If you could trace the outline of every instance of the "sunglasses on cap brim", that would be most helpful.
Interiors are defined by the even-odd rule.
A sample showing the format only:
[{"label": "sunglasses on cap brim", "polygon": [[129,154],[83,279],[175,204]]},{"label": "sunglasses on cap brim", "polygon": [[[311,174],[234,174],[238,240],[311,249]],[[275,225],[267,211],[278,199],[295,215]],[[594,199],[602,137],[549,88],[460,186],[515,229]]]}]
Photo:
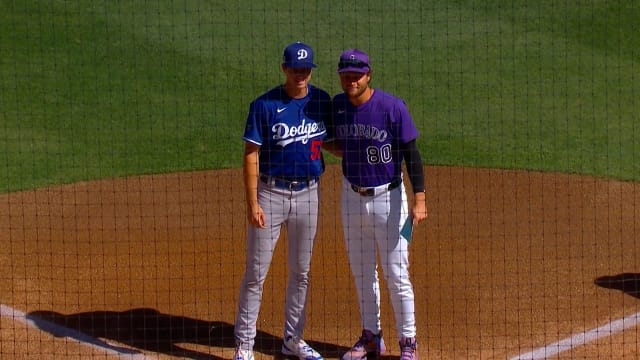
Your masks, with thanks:
[{"label": "sunglasses on cap brim", "polygon": [[347,60],[341,60],[338,65],[338,69],[343,69],[348,67],[365,68],[369,67],[369,64],[363,61],[356,59],[349,59]]}]

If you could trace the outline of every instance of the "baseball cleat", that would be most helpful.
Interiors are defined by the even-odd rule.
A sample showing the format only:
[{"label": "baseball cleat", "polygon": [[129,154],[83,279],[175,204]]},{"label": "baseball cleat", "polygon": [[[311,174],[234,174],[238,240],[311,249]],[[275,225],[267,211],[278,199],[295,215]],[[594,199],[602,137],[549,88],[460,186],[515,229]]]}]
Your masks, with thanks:
[{"label": "baseball cleat", "polygon": [[284,340],[281,351],[283,355],[289,356],[293,356],[297,357],[301,360],[322,360],[323,358],[320,354],[311,347],[303,340],[296,336],[289,336]]},{"label": "baseball cleat", "polygon": [[400,345],[401,353],[400,360],[418,360],[417,347],[417,342],[415,338],[402,337],[400,341]]},{"label": "baseball cleat", "polygon": [[234,355],[233,360],[254,360],[254,355],[252,350],[242,349],[239,346],[235,351]]},{"label": "baseball cleat", "polygon": [[378,356],[381,354],[386,352],[386,348],[382,336],[382,332],[376,335],[369,330],[363,330],[362,335],[359,340],[355,343],[351,349],[342,356],[342,360],[362,360],[367,358],[367,356],[373,355]]}]

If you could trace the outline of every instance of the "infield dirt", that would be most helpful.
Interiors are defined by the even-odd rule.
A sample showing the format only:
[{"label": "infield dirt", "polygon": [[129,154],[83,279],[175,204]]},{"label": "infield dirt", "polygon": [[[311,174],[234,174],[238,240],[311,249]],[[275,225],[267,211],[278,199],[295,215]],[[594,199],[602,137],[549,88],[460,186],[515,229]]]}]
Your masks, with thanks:
[{"label": "infield dirt", "polygon": [[[245,217],[241,169],[142,176],[73,184],[0,196],[0,303],[27,314],[27,319],[0,317],[0,357],[32,359],[58,358],[117,357],[107,348],[125,349],[154,358],[231,359],[234,345],[232,328],[239,282],[244,269]],[[639,270],[640,190],[638,184],[575,175],[451,167],[426,167],[429,218],[415,229],[411,250],[411,273],[415,288],[420,357],[432,359],[506,359],[638,312],[638,295],[629,281],[640,287]],[[305,339],[327,358],[338,358],[358,337],[361,330],[354,289],[343,245],[340,215],[340,178],[338,166],[330,166],[321,181],[321,222],[314,255]],[[256,350],[257,358],[279,358],[286,270],[284,238],[279,242],[265,287]],[[552,358],[633,358],[640,354],[636,327],[563,352]],[[384,333],[393,358],[399,355],[392,312],[383,280],[382,303]],[[68,335],[76,331],[110,345],[88,345]]]}]

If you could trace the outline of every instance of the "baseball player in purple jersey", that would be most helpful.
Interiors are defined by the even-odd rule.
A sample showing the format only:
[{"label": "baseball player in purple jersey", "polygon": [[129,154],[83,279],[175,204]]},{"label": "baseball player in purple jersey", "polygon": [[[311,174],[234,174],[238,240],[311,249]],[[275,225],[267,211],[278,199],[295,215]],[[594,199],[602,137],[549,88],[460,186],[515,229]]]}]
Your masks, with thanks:
[{"label": "baseball player in purple jersey", "polygon": [[281,68],[285,76],[285,83],[274,88],[257,98],[251,103],[243,137],[245,148],[243,165],[248,218],[246,268],[240,288],[235,330],[236,345],[235,360],[254,360],[253,348],[264,283],[271,263],[273,254],[282,226],[286,225],[288,236],[287,263],[288,275],[286,291],[283,354],[305,360],[319,360],[323,357],[302,339],[304,325],[311,256],[316,234],[318,215],[318,180],[324,169],[321,147],[326,134],[325,123],[331,118],[331,99],[328,93],[309,84],[314,63],[312,47],[296,41],[285,48]]},{"label": "baseball player in purple jersey", "polygon": [[[342,360],[364,359],[369,354],[386,352],[381,331],[379,282],[376,257],[378,251],[390,295],[396,322],[396,328],[403,360],[417,359],[414,293],[409,274],[409,246],[410,236],[404,235],[402,229],[419,223],[427,217],[427,211],[423,169],[421,158],[416,146],[418,131],[403,100],[381,90],[370,87],[371,69],[368,54],[356,49],[343,51],[339,60],[338,71],[343,92],[333,97],[333,122],[327,126],[327,143],[334,142],[342,157],[343,184],[342,189],[342,218],[344,235],[351,269],[356,285],[363,331],[360,338],[349,351],[343,355]],[[404,160],[414,196],[413,203],[409,206],[402,175],[402,164]]]}]

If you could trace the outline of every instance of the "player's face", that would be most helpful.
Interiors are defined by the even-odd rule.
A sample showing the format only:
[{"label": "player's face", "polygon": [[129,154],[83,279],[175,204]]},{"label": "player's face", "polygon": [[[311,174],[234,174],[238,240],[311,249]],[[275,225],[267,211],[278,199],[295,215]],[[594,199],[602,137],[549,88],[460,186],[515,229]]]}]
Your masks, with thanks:
[{"label": "player's face", "polygon": [[342,88],[345,94],[350,98],[354,99],[362,97],[367,90],[370,79],[370,73],[348,72],[344,72],[339,74]]},{"label": "player's face", "polygon": [[311,68],[286,68],[285,66],[284,71],[286,75],[286,83],[293,88],[306,88],[309,81],[311,77]]}]

